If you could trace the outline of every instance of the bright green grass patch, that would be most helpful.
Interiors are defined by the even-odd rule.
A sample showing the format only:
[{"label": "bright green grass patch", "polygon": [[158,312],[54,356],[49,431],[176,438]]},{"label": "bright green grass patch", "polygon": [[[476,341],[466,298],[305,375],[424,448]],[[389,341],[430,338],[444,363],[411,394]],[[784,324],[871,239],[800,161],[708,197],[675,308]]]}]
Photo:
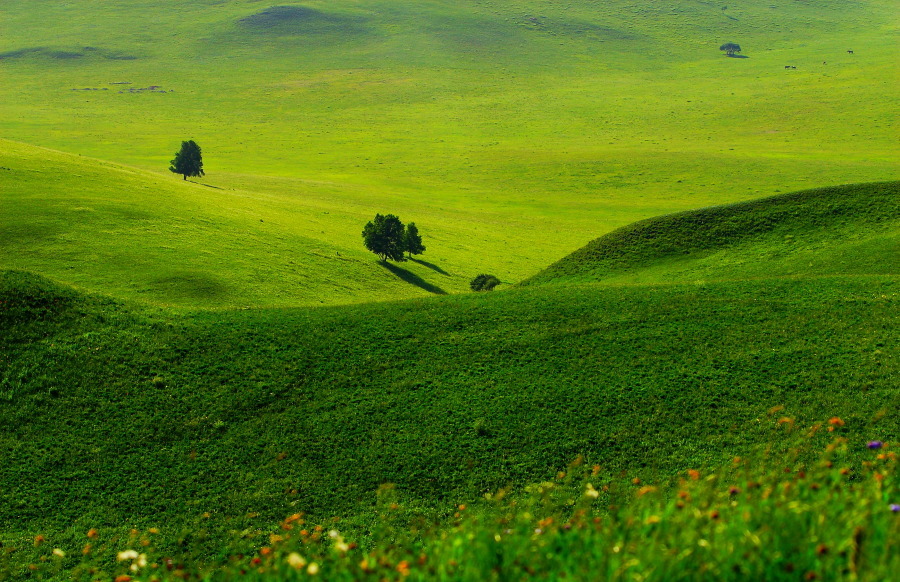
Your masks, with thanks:
[{"label": "bright green grass patch", "polygon": [[900,260],[900,181],[818,189],[649,219],[621,228],[594,241],[528,280],[524,284],[603,282],[608,284],[677,282],[793,276],[807,277],[828,274],[899,274]]},{"label": "bright green grass patch", "polygon": [[[477,269],[494,271],[510,282],[526,274],[522,263],[537,265],[563,250],[557,245],[516,264],[506,255],[512,246],[527,246],[536,233],[528,229],[508,229],[495,214],[470,212],[462,208],[435,209],[375,195],[364,189],[348,199],[347,190],[330,184],[278,179],[233,180],[236,188],[208,187],[161,177],[146,171],[0,140],[0,267],[35,271],[95,292],[162,305],[192,307],[275,306],[384,300],[464,291]],[[427,249],[418,259],[386,267],[362,246],[361,230],[375,210],[397,212],[405,221],[414,221],[421,227]],[[262,186],[258,192],[242,189],[251,186]]]},{"label": "bright green grass patch", "polygon": [[76,295],[28,275],[8,273],[3,277],[0,377],[0,530],[14,537],[136,525],[179,528],[205,512],[216,516],[215,537],[303,511],[319,521],[338,515],[360,531],[373,527],[375,491],[382,483],[395,483],[402,502],[426,513],[503,487],[546,479],[578,455],[611,471],[654,481],[695,466],[723,463],[771,441],[765,411],[779,404],[802,425],[832,414],[845,419],[844,434],[855,439],[898,440],[896,331],[898,320],[896,276],[864,276],[656,287],[545,286],[493,293],[333,308],[252,310],[178,316],[129,310],[115,303]]},{"label": "bright green grass patch", "polygon": [[[441,268],[465,279],[487,269],[515,283],[608,230],[651,216],[815,186],[896,179],[898,152],[891,120],[896,107],[894,43],[898,20],[891,1],[755,3],[727,8],[703,3],[547,2],[534,0],[513,2],[286,2],[293,10],[271,13],[265,4],[241,2],[130,2],[127,8],[82,0],[60,4],[10,0],[2,8],[6,31],[0,43],[0,129],[6,137],[164,172],[181,139],[195,138],[204,149],[209,184],[255,192],[289,188],[309,192],[309,180],[324,188],[318,221],[330,239],[357,236],[342,218],[348,213],[395,212],[425,228],[436,225],[431,252],[449,262]],[[361,269],[329,267],[349,274],[300,302],[361,293],[334,288],[361,280]],[[717,48],[724,41],[740,42],[748,59],[725,58]],[[443,290],[458,289],[457,283],[430,279],[426,269],[411,272]],[[295,182],[251,178],[260,175],[280,176]],[[62,279],[57,271],[35,269]]]}]

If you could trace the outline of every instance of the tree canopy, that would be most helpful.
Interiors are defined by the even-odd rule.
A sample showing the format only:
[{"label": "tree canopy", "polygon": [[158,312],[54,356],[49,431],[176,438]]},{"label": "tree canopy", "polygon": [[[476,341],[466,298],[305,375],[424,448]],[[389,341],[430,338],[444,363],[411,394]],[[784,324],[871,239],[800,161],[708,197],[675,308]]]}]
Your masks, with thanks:
[{"label": "tree canopy", "polygon": [[404,225],[397,216],[390,214],[384,215],[376,214],[375,218],[367,223],[362,232],[363,241],[366,248],[380,257],[384,261],[391,259],[398,262],[405,260],[404,253],[407,249]]},{"label": "tree canopy", "polygon": [[194,140],[182,141],[181,149],[175,154],[175,158],[170,162],[171,164],[169,170],[174,173],[183,175],[184,181],[189,177],[204,176],[202,157],[200,147]]},{"label": "tree canopy", "polygon": [[422,242],[421,236],[415,223],[411,222],[406,227],[404,234],[404,247],[410,256],[423,253],[426,249]]},{"label": "tree canopy", "polygon": [[741,48],[739,44],[731,42],[727,42],[720,46],[719,50],[726,52],[727,56],[734,56],[735,53],[741,52]]}]

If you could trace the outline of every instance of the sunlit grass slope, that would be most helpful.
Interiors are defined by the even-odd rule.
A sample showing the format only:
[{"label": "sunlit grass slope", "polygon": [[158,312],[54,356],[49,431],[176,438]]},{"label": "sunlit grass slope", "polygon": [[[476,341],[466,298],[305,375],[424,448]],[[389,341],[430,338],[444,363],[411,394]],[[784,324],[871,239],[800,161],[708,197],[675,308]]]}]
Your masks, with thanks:
[{"label": "sunlit grass slope", "polygon": [[839,274],[900,274],[900,181],[817,189],[648,219],[622,228],[597,239],[528,280],[524,284],[602,282],[611,284],[677,282],[786,276],[803,277]]},{"label": "sunlit grass slope", "polygon": [[[695,2],[553,2],[538,0],[459,2],[453,0],[360,2],[351,0],[268,3],[238,1],[101,3],[85,0],[59,3],[6,0],[0,8],[4,28],[0,41],[0,131],[5,137],[163,172],[182,139],[194,138],[203,146],[210,184],[254,190],[285,187],[285,183],[248,177],[264,175],[328,183],[342,196],[326,208],[340,214],[344,204],[361,203],[368,213],[393,210],[368,203],[376,195],[400,208],[455,209],[492,214],[497,236],[532,230],[528,249],[485,246],[483,256],[502,257],[510,264],[489,265],[504,279],[519,280],[608,230],[651,216],[817,186],[896,179],[898,154],[895,129],[897,12],[890,0],[784,2],[755,0],[734,6]],[[745,58],[726,58],[717,48],[727,40],[741,44]],[[456,231],[442,246],[464,245],[474,232]],[[322,216],[326,231],[342,227],[337,216]]]},{"label": "sunlit grass slope", "polygon": [[[350,194],[332,184],[281,180],[253,181],[265,191],[246,191],[239,182],[235,188],[207,187],[137,169],[8,141],[0,140],[0,268],[26,269],[97,292],[162,305],[193,307],[263,306],[361,302],[463,291],[479,269],[509,274],[509,261],[500,250],[527,246],[536,233],[530,228],[506,228],[495,215],[456,208],[438,209],[419,204],[393,203],[364,190]],[[419,258],[386,267],[363,247],[360,232],[377,210],[397,212],[404,221],[415,221],[424,235],[427,249]],[[530,261],[527,254],[515,254],[524,264],[535,264],[555,246],[551,245]],[[522,263],[512,268],[520,276],[525,274]]]},{"label": "sunlit grass slope", "polygon": [[382,483],[393,482],[405,504],[424,510],[471,499],[502,486],[544,480],[580,454],[613,473],[648,479],[663,478],[693,466],[721,463],[765,445],[772,437],[766,411],[780,404],[800,425],[834,415],[843,418],[847,437],[896,441],[900,434],[896,330],[900,320],[898,278],[883,275],[653,287],[548,286],[389,303],[313,308],[201,312],[187,317],[132,310],[114,302],[88,297],[31,275],[4,272],[0,304],[0,531],[17,537],[139,524],[174,527],[207,511],[217,519],[203,528],[239,529],[303,510],[317,520],[339,515],[358,525],[369,523],[375,491]]}]

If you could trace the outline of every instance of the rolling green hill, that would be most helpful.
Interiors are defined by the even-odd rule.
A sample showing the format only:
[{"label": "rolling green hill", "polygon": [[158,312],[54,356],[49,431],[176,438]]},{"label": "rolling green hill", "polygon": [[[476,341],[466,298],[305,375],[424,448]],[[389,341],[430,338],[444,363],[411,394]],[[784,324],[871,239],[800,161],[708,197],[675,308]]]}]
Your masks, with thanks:
[{"label": "rolling green hill", "polygon": [[[599,235],[644,218],[817,186],[897,179],[899,153],[890,120],[896,108],[895,47],[898,19],[889,0],[784,2],[756,1],[730,6],[690,1],[656,3],[517,0],[513,2],[287,1],[280,5],[241,1],[99,3],[81,0],[61,4],[8,0],[0,8],[4,29],[0,42],[0,131],[3,137],[168,174],[151,186],[175,196],[166,167],[182,139],[194,138],[204,148],[208,185],[243,192],[271,209],[270,218],[246,199],[247,220],[267,219],[266,234],[247,226],[247,264],[228,259],[235,274],[210,272],[215,260],[186,259],[168,272],[148,258],[147,274],[132,280],[101,266],[96,281],[86,269],[24,261],[3,267],[29,269],[94,290],[132,297],[139,291],[156,302],[203,306],[316,304],[367,300],[416,296],[415,281],[453,293],[478,272],[492,272],[508,283],[519,282]],[[394,212],[417,223],[433,241],[424,258],[451,276],[422,265],[408,265],[413,286],[369,265],[334,263],[335,253],[357,252],[359,223],[378,212]],[[90,187],[101,193],[116,190],[118,177],[95,175]],[[726,40],[741,43],[744,58],[726,58],[717,48]],[[231,208],[209,188],[210,215]],[[277,239],[270,259],[253,236]],[[303,249],[293,268],[285,255],[293,248]],[[235,232],[223,232],[224,247],[234,249]],[[185,230],[160,218],[161,231]],[[63,190],[83,190],[85,184],[59,184]],[[198,248],[220,234],[209,229]],[[204,212],[195,197],[186,206]],[[106,221],[110,230],[131,228]]]},{"label": "rolling green hill", "polygon": [[[249,550],[285,516],[303,511],[312,524],[336,518],[364,544],[378,528],[377,489],[391,482],[404,517],[437,515],[502,488],[549,480],[576,457],[600,466],[609,485],[667,481],[691,468],[729,466],[736,455],[779,454],[798,432],[832,416],[855,464],[868,440],[900,442],[897,331],[900,321],[900,157],[896,139],[896,42],[900,19],[890,0],[751,0],[738,6],[703,1],[359,0],[54,2],[4,0],[0,6],[0,496],[0,579],[38,578],[39,534],[70,553],[41,563],[69,574],[90,527],[100,529],[111,553],[122,548],[132,528],[159,527],[160,551],[194,560],[224,560],[223,539]],[[378,211],[418,224],[428,251],[417,260],[385,265],[363,249],[359,232]],[[186,182],[165,170],[183,138],[202,145],[207,177]],[[867,494],[843,497],[846,503],[894,503],[897,482],[874,473]],[[463,293],[477,273],[493,273],[504,282],[497,293]],[[736,59],[718,51],[729,40],[744,47]],[[710,488],[726,512],[735,500]],[[882,506],[880,533],[893,532]],[[855,532],[846,550],[858,557]],[[856,507],[859,520],[876,514]]]},{"label": "rolling green hill", "polygon": [[[221,533],[267,523],[300,509],[317,520],[339,515],[362,533],[371,527],[376,488],[389,481],[412,510],[429,512],[510,484],[519,485],[549,477],[579,454],[621,478],[659,479],[691,467],[721,464],[773,444],[769,409],[780,407],[802,427],[828,416],[842,417],[847,437],[896,441],[900,435],[897,383],[898,278],[892,268],[855,270],[833,261],[833,267],[786,278],[775,266],[750,266],[742,280],[735,265],[726,280],[662,285],[536,285],[499,292],[336,307],[207,311],[175,315],[87,295],[30,274],[5,271],[0,286],[0,354],[0,438],[1,528],[14,541],[45,531],[67,540],[68,532],[99,526],[113,531],[122,524],[163,525],[174,531],[204,512],[216,517],[206,528]],[[736,249],[767,248],[788,236],[807,245],[823,233],[859,232],[864,243],[840,251],[869,265],[892,264],[889,226],[896,220],[895,184],[877,184],[806,192],[643,222],[623,233],[653,233],[656,238],[619,236],[618,253],[654,272],[666,248],[659,241],[693,241],[693,247],[725,256]]]},{"label": "rolling green hill", "polygon": [[646,220],[624,227],[597,239],[522,284],[603,282],[608,284],[680,282],[777,277],[803,277],[844,274],[900,274],[900,181],[826,188],[783,195],[747,202],[680,213]]}]

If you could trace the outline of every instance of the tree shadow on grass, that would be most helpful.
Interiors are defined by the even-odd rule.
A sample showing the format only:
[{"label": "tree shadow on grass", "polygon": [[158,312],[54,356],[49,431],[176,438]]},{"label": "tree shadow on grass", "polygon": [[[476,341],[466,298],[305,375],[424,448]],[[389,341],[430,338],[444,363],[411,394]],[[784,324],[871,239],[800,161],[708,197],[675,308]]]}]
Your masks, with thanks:
[{"label": "tree shadow on grass", "polygon": [[746,59],[751,57],[744,55],[732,54],[734,55],[725,55],[731,58]]},{"label": "tree shadow on grass", "polygon": [[379,264],[398,277],[408,283],[415,285],[428,292],[440,295],[447,295],[447,292],[439,287],[429,283],[417,275],[394,264],[382,261]]},{"label": "tree shadow on grass", "polygon": [[408,257],[408,260],[420,264],[433,270],[437,272],[442,275],[449,276],[449,273],[444,270],[440,267],[432,263],[422,260],[411,257]]}]

